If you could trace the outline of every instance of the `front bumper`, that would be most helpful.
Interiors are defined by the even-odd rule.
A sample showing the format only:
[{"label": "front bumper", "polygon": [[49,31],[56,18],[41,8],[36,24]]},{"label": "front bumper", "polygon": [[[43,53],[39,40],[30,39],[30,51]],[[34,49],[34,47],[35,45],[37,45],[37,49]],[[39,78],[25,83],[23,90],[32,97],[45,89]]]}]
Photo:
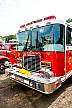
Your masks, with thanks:
[{"label": "front bumper", "polygon": [[53,92],[61,86],[61,78],[59,77],[51,77],[50,79],[39,76],[39,73],[33,73],[29,75],[23,74],[18,72],[18,68],[14,68],[12,69],[8,69],[8,71],[13,75],[10,76],[10,80],[11,79],[26,86],[33,89],[46,94],[49,94]]}]

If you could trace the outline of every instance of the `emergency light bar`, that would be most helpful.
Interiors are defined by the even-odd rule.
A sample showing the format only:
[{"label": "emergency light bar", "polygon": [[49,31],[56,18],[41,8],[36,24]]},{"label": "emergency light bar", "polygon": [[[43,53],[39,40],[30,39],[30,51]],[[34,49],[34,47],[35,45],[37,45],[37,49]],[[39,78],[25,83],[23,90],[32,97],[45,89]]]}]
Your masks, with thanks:
[{"label": "emergency light bar", "polygon": [[34,21],[31,22],[20,26],[20,28],[23,28],[32,24],[40,22],[46,20],[56,19],[56,17],[54,16],[47,16],[49,17],[45,17],[44,19],[41,19]]}]

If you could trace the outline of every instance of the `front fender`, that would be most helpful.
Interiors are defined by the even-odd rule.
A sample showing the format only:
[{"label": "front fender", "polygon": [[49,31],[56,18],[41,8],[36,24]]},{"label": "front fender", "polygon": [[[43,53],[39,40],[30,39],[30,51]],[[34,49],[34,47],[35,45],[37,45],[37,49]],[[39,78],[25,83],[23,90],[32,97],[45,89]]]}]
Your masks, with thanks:
[{"label": "front fender", "polygon": [[5,59],[5,60],[9,61],[11,60],[7,57],[5,56],[1,56],[0,54],[0,61]]}]

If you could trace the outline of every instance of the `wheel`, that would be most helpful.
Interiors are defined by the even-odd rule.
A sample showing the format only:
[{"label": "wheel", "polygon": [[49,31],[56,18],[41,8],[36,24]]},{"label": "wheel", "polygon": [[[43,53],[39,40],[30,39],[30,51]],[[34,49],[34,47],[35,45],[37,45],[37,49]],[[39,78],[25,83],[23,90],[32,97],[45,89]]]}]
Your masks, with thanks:
[{"label": "wheel", "polygon": [[9,61],[5,59],[2,59],[0,62],[0,74],[5,74],[5,69],[9,67]]},{"label": "wheel", "polygon": [[5,67],[4,63],[0,63],[0,74],[5,74]]}]

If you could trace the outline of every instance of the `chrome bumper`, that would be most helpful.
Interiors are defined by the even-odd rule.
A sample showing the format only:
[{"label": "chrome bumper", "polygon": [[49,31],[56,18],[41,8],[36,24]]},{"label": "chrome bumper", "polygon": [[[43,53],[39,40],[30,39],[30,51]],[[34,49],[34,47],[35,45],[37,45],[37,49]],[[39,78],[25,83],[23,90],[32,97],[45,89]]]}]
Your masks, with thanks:
[{"label": "chrome bumper", "polygon": [[12,75],[11,74],[10,79],[14,80],[15,81],[28,87],[43,93],[45,94],[49,94],[53,92],[61,86],[61,77],[51,77],[50,79],[46,78],[44,78],[38,75],[38,73],[33,73],[30,75],[26,75],[18,72],[17,69],[13,69],[15,70],[9,70],[9,71]]}]

